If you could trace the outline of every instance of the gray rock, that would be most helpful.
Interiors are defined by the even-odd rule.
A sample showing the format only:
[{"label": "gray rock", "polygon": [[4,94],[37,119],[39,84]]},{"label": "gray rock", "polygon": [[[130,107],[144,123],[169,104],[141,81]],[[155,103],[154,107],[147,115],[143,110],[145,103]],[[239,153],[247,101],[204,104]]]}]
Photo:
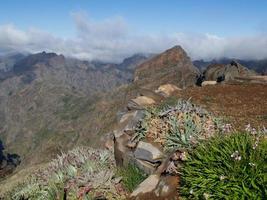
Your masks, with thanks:
[{"label": "gray rock", "polygon": [[161,161],[164,157],[164,155],[160,149],[154,145],[153,144],[141,141],[138,144],[134,153],[135,158],[139,159],[140,160],[147,161],[153,163],[161,162]]}]

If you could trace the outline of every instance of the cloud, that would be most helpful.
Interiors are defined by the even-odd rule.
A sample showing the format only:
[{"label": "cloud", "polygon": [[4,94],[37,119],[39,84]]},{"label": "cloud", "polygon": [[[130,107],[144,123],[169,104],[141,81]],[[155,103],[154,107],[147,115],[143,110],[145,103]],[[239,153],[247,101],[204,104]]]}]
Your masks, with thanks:
[{"label": "cloud", "polygon": [[224,57],[238,58],[243,59],[260,59],[267,58],[267,35],[263,33],[252,36],[228,37],[220,37],[213,34],[207,33],[202,34],[198,33],[172,33],[168,35],[156,34],[138,34],[136,30],[131,30],[128,24],[122,17],[118,16],[113,17],[100,21],[96,21],[90,18],[85,13],[72,13],[76,30],[76,36],[72,38],[63,39],[45,31],[33,28],[26,30],[21,30],[11,24],[4,25],[0,26],[0,52],[11,51],[25,51],[33,53],[43,51],[50,51],[63,54],[67,56],[90,60],[95,59],[113,62],[119,62],[124,58],[133,54],[141,52],[146,53],[158,53],[175,45],[181,45],[188,53],[192,59],[205,59],[205,60]]}]

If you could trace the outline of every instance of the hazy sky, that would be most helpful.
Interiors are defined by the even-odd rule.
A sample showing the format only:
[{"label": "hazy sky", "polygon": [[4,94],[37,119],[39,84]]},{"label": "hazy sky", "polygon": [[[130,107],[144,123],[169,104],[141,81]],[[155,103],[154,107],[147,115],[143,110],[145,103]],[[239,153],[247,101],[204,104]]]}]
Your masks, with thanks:
[{"label": "hazy sky", "polygon": [[123,57],[140,52],[156,53],[176,45],[182,45],[193,59],[209,59],[222,57],[251,58],[261,59],[267,57],[267,0],[261,0],[193,0],[66,0],[2,0],[0,6],[0,51],[25,51],[36,52],[45,50],[85,59],[102,59],[108,61],[120,61]]}]

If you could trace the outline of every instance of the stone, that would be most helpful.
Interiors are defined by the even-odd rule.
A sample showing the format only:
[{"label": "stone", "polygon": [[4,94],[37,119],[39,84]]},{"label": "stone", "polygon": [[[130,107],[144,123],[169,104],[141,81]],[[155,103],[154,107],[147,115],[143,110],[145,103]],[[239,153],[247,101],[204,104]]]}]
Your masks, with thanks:
[{"label": "stone", "polygon": [[122,134],[120,137],[114,138],[114,155],[117,167],[118,166],[127,166],[131,157],[133,157],[132,153],[128,147],[126,146],[131,137],[130,136],[126,134]]},{"label": "stone", "polygon": [[214,85],[218,84],[217,83],[217,81],[203,81],[201,84],[201,86]]},{"label": "stone", "polygon": [[122,116],[119,123],[120,123],[119,127],[123,128],[123,131],[127,133],[131,133],[135,132],[135,129],[139,122],[144,118],[145,114],[146,113],[142,110],[137,110],[129,112]]},{"label": "stone", "polygon": [[113,131],[114,137],[117,138],[124,134],[124,133],[131,134],[135,132],[136,127],[140,121],[144,118],[145,114],[143,110],[134,110],[136,111],[132,111],[128,112],[120,117],[119,122],[117,126],[116,130]]},{"label": "stone", "polygon": [[130,196],[130,198],[134,199],[135,198],[139,196],[139,195],[143,195],[148,193],[152,193],[156,188],[160,180],[160,175],[158,174],[154,174],[152,175],[151,175],[146,179],[134,190]]},{"label": "stone", "polygon": [[155,174],[151,175],[146,179],[134,190],[130,196],[130,199],[135,200],[164,200],[178,200],[179,198],[178,190],[179,182],[179,178],[176,176],[162,176],[159,174]]},{"label": "stone", "polygon": [[204,73],[205,80],[210,81],[214,81],[221,82],[225,81],[226,82],[230,81],[234,81],[236,77],[248,77],[257,75],[258,74],[251,70],[250,70],[242,65],[235,61],[233,61],[230,63],[225,65],[221,64],[212,64],[208,66]]},{"label": "stone", "polygon": [[156,103],[152,98],[145,96],[140,96],[134,99],[130,100],[127,106],[128,109],[131,110],[139,110],[143,109],[148,106],[152,105]]},{"label": "stone", "polygon": [[181,90],[181,89],[176,86],[172,84],[163,84],[165,85],[161,85],[155,92],[162,95],[162,96],[167,97],[171,96],[174,92],[177,92]]},{"label": "stone", "polygon": [[156,190],[154,192],[156,197],[160,198],[161,199],[178,199],[178,190],[179,178],[176,176],[162,176],[158,185],[157,186]]},{"label": "stone", "polygon": [[136,165],[136,166],[147,174],[153,174],[155,171],[159,164],[157,163],[153,163],[142,160],[141,160],[134,158],[135,159],[131,161]]},{"label": "stone", "polygon": [[135,158],[153,163],[160,162],[164,157],[164,155],[160,149],[154,145],[153,144],[141,141],[138,144],[134,153]]}]

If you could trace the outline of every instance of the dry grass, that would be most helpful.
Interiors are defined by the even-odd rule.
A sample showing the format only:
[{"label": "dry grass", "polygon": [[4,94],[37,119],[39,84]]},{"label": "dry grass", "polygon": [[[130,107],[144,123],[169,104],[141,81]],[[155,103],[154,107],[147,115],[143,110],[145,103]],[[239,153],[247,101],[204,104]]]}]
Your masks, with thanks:
[{"label": "dry grass", "polygon": [[186,99],[191,98],[192,101],[203,106],[208,110],[212,112],[217,116],[223,117],[226,121],[231,123],[236,129],[244,129],[245,125],[249,123],[254,127],[260,127],[264,126],[267,127],[267,89],[266,85],[260,84],[227,84],[223,85],[216,85],[212,86],[200,87],[189,88],[181,91],[177,96]]}]

